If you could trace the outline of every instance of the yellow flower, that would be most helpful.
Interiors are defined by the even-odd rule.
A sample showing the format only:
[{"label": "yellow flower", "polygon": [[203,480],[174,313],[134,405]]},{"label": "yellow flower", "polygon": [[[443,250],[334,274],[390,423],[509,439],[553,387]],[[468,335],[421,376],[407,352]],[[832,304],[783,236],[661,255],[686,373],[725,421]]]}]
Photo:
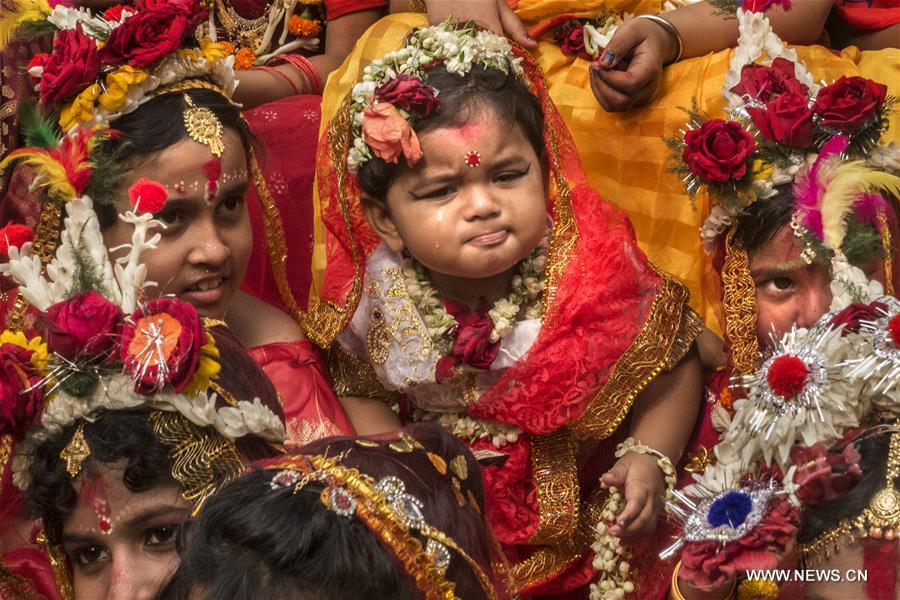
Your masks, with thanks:
[{"label": "yellow flower", "polygon": [[760,159],[755,159],[752,164],[753,178],[758,180],[761,179],[765,179],[771,176],[774,170],[772,165]]},{"label": "yellow flower", "polygon": [[106,76],[106,90],[98,99],[99,104],[109,111],[115,111],[121,108],[126,102],[128,90],[132,86],[141,84],[147,79],[148,74],[141,69],[133,67],[129,65],[124,65],[114,72]]},{"label": "yellow flower", "polygon": [[233,46],[225,42],[214,42],[208,38],[204,38],[201,43],[200,52],[205,59],[211,62],[217,60],[224,59],[233,52]]},{"label": "yellow flower", "polygon": [[196,372],[188,384],[183,391],[186,396],[190,397],[200,392],[205,392],[209,387],[211,381],[218,378],[221,367],[217,359],[221,356],[215,344],[214,337],[206,331],[207,343],[201,348],[199,364]]},{"label": "yellow flower", "polygon": [[0,345],[9,343],[20,347],[24,349],[32,351],[31,362],[35,369],[41,372],[45,372],[48,357],[47,346],[42,341],[40,337],[28,339],[22,331],[16,331],[4,330],[0,335]]},{"label": "yellow flower", "polygon": [[69,131],[78,124],[91,120],[95,113],[95,103],[102,92],[99,84],[95,83],[90,86],[80,93],[71,104],[62,109],[60,117],[60,125],[65,132]]}]

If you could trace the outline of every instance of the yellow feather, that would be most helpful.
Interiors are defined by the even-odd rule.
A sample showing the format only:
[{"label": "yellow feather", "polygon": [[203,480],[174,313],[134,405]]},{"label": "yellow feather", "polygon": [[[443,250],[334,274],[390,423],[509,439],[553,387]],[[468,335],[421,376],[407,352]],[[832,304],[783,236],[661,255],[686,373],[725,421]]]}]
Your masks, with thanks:
[{"label": "yellow feather", "polygon": [[69,181],[66,171],[63,165],[53,158],[45,151],[41,149],[20,149],[9,154],[0,164],[0,169],[4,169],[12,162],[16,160],[22,160],[24,164],[34,167],[39,177],[38,185],[47,189],[48,195],[52,198],[67,201],[76,198],[76,190]]},{"label": "yellow feather", "polygon": [[4,49],[9,43],[15,35],[17,29],[25,23],[29,21],[41,21],[46,19],[52,12],[47,0],[14,0],[12,9],[6,10],[0,10],[0,49]]},{"label": "yellow feather", "polygon": [[867,192],[883,192],[900,197],[900,177],[886,172],[874,170],[868,167],[861,160],[841,164],[836,168],[819,174],[819,184],[825,188],[821,203],[821,210],[825,242],[828,247],[836,249],[841,247],[846,232],[844,222],[858,196]]}]

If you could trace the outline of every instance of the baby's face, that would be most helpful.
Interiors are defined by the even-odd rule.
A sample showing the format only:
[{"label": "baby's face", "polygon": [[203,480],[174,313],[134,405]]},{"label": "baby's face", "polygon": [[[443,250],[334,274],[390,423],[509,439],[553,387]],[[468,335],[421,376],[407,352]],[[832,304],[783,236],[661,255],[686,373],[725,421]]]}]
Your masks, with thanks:
[{"label": "baby's face", "polygon": [[387,233],[381,227],[381,236],[394,251],[405,249],[432,272],[463,279],[484,279],[506,272],[533,251],[546,233],[547,219],[544,179],[541,161],[520,128],[504,122],[489,110],[462,126],[439,128],[419,136],[424,158],[412,169],[405,169],[394,180],[387,194]]}]

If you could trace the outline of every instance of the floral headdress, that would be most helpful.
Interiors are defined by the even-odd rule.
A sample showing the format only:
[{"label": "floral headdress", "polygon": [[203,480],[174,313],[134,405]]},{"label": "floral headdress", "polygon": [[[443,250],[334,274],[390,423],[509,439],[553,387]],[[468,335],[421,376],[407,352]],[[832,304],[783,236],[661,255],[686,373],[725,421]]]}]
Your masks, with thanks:
[{"label": "floral headdress", "polygon": [[706,251],[711,253],[724,247],[724,259],[721,270],[725,332],[730,343],[732,364],[738,372],[748,374],[758,370],[759,347],[756,335],[756,308],[747,252],[733,241],[736,220],[756,201],[774,197],[789,183],[793,214],[790,224],[803,249],[800,261],[831,263],[835,296],[851,296],[856,303],[877,299],[882,290],[872,290],[863,272],[850,264],[884,252],[887,293],[893,293],[891,225],[895,221],[887,198],[900,192],[900,170],[894,168],[900,157],[897,146],[875,147],[887,123],[892,101],[884,85],[859,77],[843,77],[830,85],[818,85],[796,54],[774,32],[764,11],[775,3],[789,9],[789,3],[760,0],[739,3],[718,2],[726,9],[737,10],[740,34],[722,92],[729,106],[726,119],[708,118],[692,107],[683,136],[666,139],[673,152],[674,172],[682,177],[692,201],[699,193],[707,196],[710,211],[699,232]]},{"label": "floral headdress", "polygon": [[476,29],[472,26],[458,28],[448,23],[416,30],[409,36],[406,47],[389,53],[365,67],[362,78],[352,89],[350,110],[352,146],[348,155],[348,167],[354,173],[367,161],[376,156],[390,163],[397,163],[401,155],[411,167],[421,158],[421,149],[412,125],[418,119],[427,117],[441,105],[436,90],[427,84],[428,69],[442,63],[449,72],[462,76],[468,73],[474,65],[497,69],[505,73],[511,70],[521,78],[523,74],[519,59],[513,58],[510,42],[505,38],[490,32]]},{"label": "floral headdress", "polygon": [[11,36],[54,32],[53,53],[34,55],[28,66],[28,73],[35,82],[41,105],[59,109],[59,124],[65,133],[79,126],[88,128],[106,124],[121,115],[132,111],[168,86],[190,79],[204,79],[218,87],[226,97],[230,97],[235,87],[233,57],[228,55],[227,48],[206,38],[197,45],[190,42],[196,26],[207,18],[208,11],[199,0],[139,0],[134,6],[99,14],[58,3],[52,8],[47,0],[18,0],[15,10],[0,14],[0,46],[5,45]]},{"label": "floral headdress", "polygon": [[[891,435],[887,482],[857,517],[848,519],[800,549],[810,561],[837,549],[839,542],[867,537],[890,539],[900,528],[900,493],[893,482],[900,474],[900,437],[895,426],[879,424],[895,422],[900,408],[900,301],[887,296],[869,304],[851,304],[825,315],[812,329],[793,329],[774,344],[774,350],[757,373],[737,378],[735,384],[744,388],[744,397],[733,402],[735,413],[713,450],[714,463],[682,492],[670,508],[685,529],[670,551],[682,548],[680,575],[702,586],[723,581],[725,575],[744,569],[772,568],[799,523],[797,516],[806,507],[838,498],[851,489],[862,476],[855,441],[873,435]],[[718,503],[730,517],[727,536],[697,535],[697,531],[718,527],[712,514]],[[754,482],[767,481],[768,505],[753,497]],[[753,501],[737,498],[740,493]]]},{"label": "floral headdress", "polygon": [[[788,48],[774,32],[764,13],[742,8],[737,11],[740,35],[725,81],[723,94],[728,104],[728,119],[707,118],[694,109],[682,137],[667,140],[674,153],[674,172],[682,176],[687,190],[692,197],[702,191],[710,197],[711,210],[700,231],[704,244],[708,251],[740,214],[756,200],[772,197],[777,193],[776,187],[790,183],[815,162],[820,152],[827,156],[836,154],[828,142],[837,137],[844,140],[840,154],[861,159],[872,152],[887,124],[893,98],[887,97],[887,86],[861,77],[843,77],[830,85],[817,85],[793,48]],[[855,184],[843,187],[841,203],[852,206],[867,194],[876,194],[885,180],[869,176],[873,165],[858,164]],[[816,210],[822,211],[823,190],[815,198]],[[888,190],[896,190],[897,181],[889,181]],[[821,230],[814,230],[822,242]]]},{"label": "floral headdress", "polygon": [[[161,224],[147,212],[128,211],[119,218],[135,227],[131,242],[120,248],[125,255],[111,263],[90,198],[83,196],[67,202],[65,226],[54,259],[44,268],[39,257],[32,254],[32,242],[8,247],[9,262],[0,266],[0,272],[18,282],[20,295],[41,312],[48,331],[46,344],[39,338],[28,339],[22,332],[4,331],[0,347],[7,376],[3,383],[1,433],[21,434],[32,425],[40,425],[38,437],[56,432],[77,421],[94,418],[102,411],[140,408],[179,414],[197,427],[210,427],[228,441],[252,434],[277,445],[284,439],[283,420],[258,398],[236,398],[217,382],[220,369],[218,348],[212,330],[218,323],[202,319],[191,305],[169,296],[143,302],[139,297],[143,288],[156,284],[145,280],[146,267],[140,261],[141,253],[155,248],[160,236],[149,233]],[[21,460],[14,463],[14,479],[19,487],[27,487],[27,465]],[[74,477],[80,469],[76,467],[69,470]]]}]

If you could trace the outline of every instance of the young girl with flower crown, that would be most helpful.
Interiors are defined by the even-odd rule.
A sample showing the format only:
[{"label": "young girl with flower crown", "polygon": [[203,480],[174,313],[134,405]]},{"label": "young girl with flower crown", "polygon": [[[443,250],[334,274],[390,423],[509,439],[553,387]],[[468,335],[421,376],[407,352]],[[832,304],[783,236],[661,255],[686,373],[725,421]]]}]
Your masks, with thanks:
[{"label": "young girl with flower crown", "polygon": [[386,430],[402,420],[433,420],[442,424],[494,464],[485,470],[487,516],[510,561],[519,592],[555,594],[583,588],[597,574],[596,592],[634,589],[639,576],[630,572],[618,539],[633,541],[653,530],[667,486],[697,415],[701,372],[691,347],[700,327],[683,286],[656,270],[637,247],[629,222],[588,185],[569,136],[547,94],[539,68],[504,39],[488,32],[439,26],[415,31],[405,47],[371,64],[331,124],[320,150],[319,179],[329,253],[324,288],[307,321],[308,337],[331,349],[332,376],[355,428],[363,434]]}]

